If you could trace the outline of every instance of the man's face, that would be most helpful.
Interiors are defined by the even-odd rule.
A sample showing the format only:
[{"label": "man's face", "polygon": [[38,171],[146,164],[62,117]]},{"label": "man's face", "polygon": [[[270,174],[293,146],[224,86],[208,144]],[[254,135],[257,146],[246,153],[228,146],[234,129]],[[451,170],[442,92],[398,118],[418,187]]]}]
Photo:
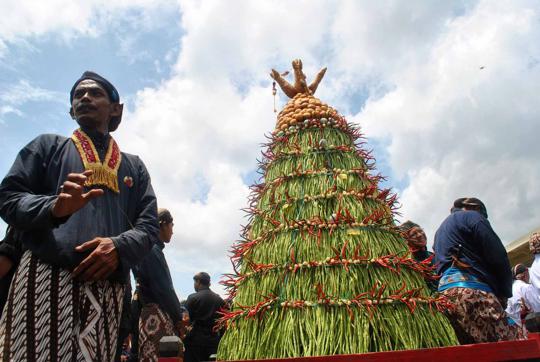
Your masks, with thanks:
[{"label": "man's face", "polygon": [[194,290],[197,292],[200,288],[200,281],[196,279],[194,279]]},{"label": "man's face", "polygon": [[168,243],[171,241],[173,233],[174,222],[170,222],[163,225],[161,227],[163,231],[163,242]]},{"label": "man's face", "polygon": [[516,279],[524,281],[525,283],[529,283],[530,279],[529,270],[527,269],[522,273],[517,275],[516,278]]},{"label": "man's face", "polygon": [[100,129],[107,129],[110,119],[115,116],[121,115],[121,109],[118,103],[111,103],[108,95],[106,91],[97,81],[87,79],[80,82],[75,89],[70,112],[80,125]]}]

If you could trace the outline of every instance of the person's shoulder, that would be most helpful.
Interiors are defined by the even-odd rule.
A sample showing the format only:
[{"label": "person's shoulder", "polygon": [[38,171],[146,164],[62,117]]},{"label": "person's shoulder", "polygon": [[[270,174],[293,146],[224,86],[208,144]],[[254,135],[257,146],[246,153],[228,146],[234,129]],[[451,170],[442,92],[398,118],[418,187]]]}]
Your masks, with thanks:
[{"label": "person's shoulder", "polygon": [[471,226],[477,223],[486,220],[479,212],[471,210],[460,210],[458,211],[453,211],[449,217],[448,221],[455,224],[463,226],[463,225],[467,225]]},{"label": "person's shoulder", "polygon": [[150,250],[146,255],[143,260],[147,262],[150,262],[154,260],[159,257],[160,251],[158,246],[154,243],[154,244]]},{"label": "person's shoulder", "polygon": [[67,137],[55,134],[41,134],[36,137],[31,141],[27,144],[25,148],[27,148],[33,151],[37,151],[43,149],[48,149],[55,146],[68,140]]},{"label": "person's shoulder", "polygon": [[195,300],[198,299],[198,294],[197,292],[195,293],[189,294],[186,300],[186,304],[189,304]]},{"label": "person's shoulder", "polygon": [[61,135],[46,133],[47,134],[42,134],[37,136],[34,140],[37,140],[45,142],[62,142],[68,139],[69,138]]},{"label": "person's shoulder", "polygon": [[121,151],[121,155],[123,160],[127,160],[128,161],[134,165],[137,165],[142,163],[142,161],[138,155],[133,154]]},{"label": "person's shoulder", "polygon": [[137,155],[124,152],[121,151],[122,158],[122,162],[128,164],[132,168],[139,171],[139,172],[147,174],[148,172],[146,167],[144,163],[141,158]]},{"label": "person's shoulder", "polygon": [[135,160],[140,161],[140,157],[137,155],[130,153],[122,151],[121,150],[122,157],[125,157],[131,160]]},{"label": "person's shoulder", "polygon": [[441,230],[442,230],[449,226],[450,224],[454,223],[459,216],[457,214],[460,212],[454,212],[456,211],[452,212],[448,215],[446,217],[442,222],[438,229],[437,230],[438,233],[440,229]]},{"label": "person's shoulder", "polygon": [[463,221],[472,228],[475,228],[481,225],[484,226],[490,226],[490,224],[488,220],[478,212],[477,211],[469,210],[465,210],[467,211],[463,211]]},{"label": "person's shoulder", "polygon": [[473,220],[486,220],[484,216],[481,215],[478,211],[470,210],[465,210],[463,213],[466,218]]},{"label": "person's shoulder", "polygon": [[527,285],[525,284],[528,284],[523,281],[519,279],[515,279],[513,282],[513,285],[520,286]]},{"label": "person's shoulder", "polygon": [[220,299],[218,300],[223,301],[223,298],[217,293],[211,290],[208,290],[211,292],[215,299]]}]

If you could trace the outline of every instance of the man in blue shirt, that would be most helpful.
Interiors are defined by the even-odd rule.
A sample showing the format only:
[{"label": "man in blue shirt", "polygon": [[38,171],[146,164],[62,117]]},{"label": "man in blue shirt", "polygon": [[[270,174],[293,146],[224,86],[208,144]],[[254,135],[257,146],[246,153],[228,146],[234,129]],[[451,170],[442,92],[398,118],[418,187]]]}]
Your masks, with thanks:
[{"label": "man in blue shirt", "polygon": [[517,328],[509,326],[505,310],[507,298],[512,297],[512,274],[507,254],[502,242],[493,230],[489,222],[486,207],[478,198],[460,198],[455,201],[450,214],[443,222],[435,234],[434,248],[437,271],[440,277],[438,290],[455,304],[455,309],[449,310],[449,318],[461,344],[503,341],[517,339]]}]

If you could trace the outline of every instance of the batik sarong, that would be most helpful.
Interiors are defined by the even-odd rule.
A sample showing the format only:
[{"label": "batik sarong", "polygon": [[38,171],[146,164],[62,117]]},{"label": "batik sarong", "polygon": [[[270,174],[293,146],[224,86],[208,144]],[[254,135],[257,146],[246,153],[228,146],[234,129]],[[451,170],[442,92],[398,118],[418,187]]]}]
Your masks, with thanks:
[{"label": "batik sarong", "polygon": [[79,282],[74,280],[69,271],[43,263],[27,251],[23,256],[13,279],[0,324],[0,357],[6,361],[113,361],[115,353],[124,289],[123,285],[107,281],[91,282]]},{"label": "batik sarong", "polygon": [[461,288],[450,288],[442,292],[456,307],[446,312],[459,340],[460,344],[466,344],[503,341],[514,340],[523,338],[518,332],[517,326],[509,326],[508,317],[497,297],[493,294],[480,290],[468,288]]},{"label": "batik sarong", "polygon": [[139,358],[141,362],[157,361],[159,356],[159,343],[161,338],[165,336],[170,336],[177,335],[171,318],[166,313],[161,310],[157,304],[153,303],[150,303],[143,306],[140,317],[139,324]]}]

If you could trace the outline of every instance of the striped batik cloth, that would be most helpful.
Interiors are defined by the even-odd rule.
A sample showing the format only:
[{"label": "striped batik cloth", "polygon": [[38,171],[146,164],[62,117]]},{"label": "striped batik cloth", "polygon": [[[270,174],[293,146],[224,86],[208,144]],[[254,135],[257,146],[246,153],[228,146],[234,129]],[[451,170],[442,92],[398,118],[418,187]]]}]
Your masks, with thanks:
[{"label": "striped batik cloth", "polygon": [[73,279],[69,271],[43,263],[33,256],[30,251],[26,251],[13,278],[8,297],[0,322],[0,357],[5,361],[113,361],[116,349],[117,338],[122,306],[124,285],[107,281],[89,282],[79,282]]}]

